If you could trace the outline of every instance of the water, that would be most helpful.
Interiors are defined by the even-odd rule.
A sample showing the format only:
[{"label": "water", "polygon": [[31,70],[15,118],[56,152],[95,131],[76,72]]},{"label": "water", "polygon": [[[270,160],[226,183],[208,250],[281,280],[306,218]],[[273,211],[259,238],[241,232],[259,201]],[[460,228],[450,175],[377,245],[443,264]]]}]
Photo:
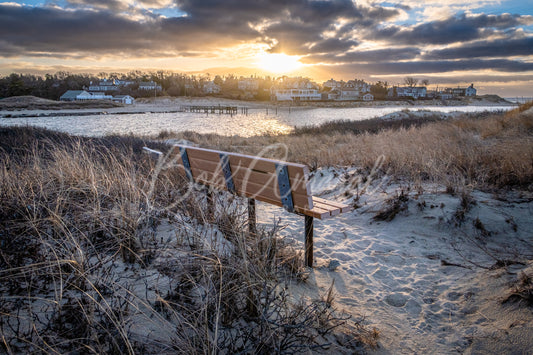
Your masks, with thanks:
[{"label": "water", "polygon": [[392,107],[325,108],[307,108],[303,107],[293,108],[283,107],[276,110],[270,109],[250,109],[247,115],[241,114],[231,115],[219,114],[179,113],[109,114],[86,116],[34,117],[14,118],[0,118],[0,125],[36,126],[64,132],[75,135],[96,136],[103,136],[109,134],[156,135],[164,130],[177,131],[194,131],[200,133],[214,133],[222,135],[237,135],[245,137],[267,133],[288,133],[295,127],[310,125],[318,125],[328,121],[347,120],[363,120],[378,117],[405,109],[444,112],[474,112],[508,110],[514,106],[450,106],[446,107],[432,106],[404,107]]}]

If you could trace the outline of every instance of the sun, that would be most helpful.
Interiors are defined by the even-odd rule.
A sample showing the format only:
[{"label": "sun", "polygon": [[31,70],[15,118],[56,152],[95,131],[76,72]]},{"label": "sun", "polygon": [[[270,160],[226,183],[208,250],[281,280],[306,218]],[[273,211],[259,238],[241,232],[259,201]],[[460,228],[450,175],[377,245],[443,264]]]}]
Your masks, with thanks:
[{"label": "sun", "polygon": [[302,57],[296,56],[290,56],[283,53],[264,53],[260,55],[259,54],[258,59],[257,66],[262,69],[276,74],[282,74],[291,72],[296,70],[302,67],[304,65],[298,60]]}]

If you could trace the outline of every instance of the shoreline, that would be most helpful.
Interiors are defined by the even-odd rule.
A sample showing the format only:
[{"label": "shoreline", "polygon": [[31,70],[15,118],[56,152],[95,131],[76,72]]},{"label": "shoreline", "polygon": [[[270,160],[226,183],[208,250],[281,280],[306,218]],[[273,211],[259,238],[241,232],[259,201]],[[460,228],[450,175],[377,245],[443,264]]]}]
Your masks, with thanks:
[{"label": "shoreline", "polygon": [[[191,105],[214,106],[218,105],[244,107],[251,109],[275,110],[279,108],[309,109],[324,108],[377,108],[409,106],[413,108],[429,106],[439,107],[462,106],[518,106],[500,97],[490,97],[479,97],[448,101],[434,100],[413,101],[409,100],[391,101],[373,101],[369,102],[353,101],[341,101],[293,102],[267,102],[234,100],[214,97],[177,97],[139,98],[133,105],[111,107],[105,102],[95,102],[95,107],[88,107],[87,103],[80,104],[79,108],[72,108],[72,103],[67,103],[28,97],[21,97],[19,102],[5,104],[1,102],[7,99],[0,100],[0,118],[17,118],[63,116],[80,116],[114,114],[179,113],[181,107]],[[61,104],[65,107],[58,108]]]}]

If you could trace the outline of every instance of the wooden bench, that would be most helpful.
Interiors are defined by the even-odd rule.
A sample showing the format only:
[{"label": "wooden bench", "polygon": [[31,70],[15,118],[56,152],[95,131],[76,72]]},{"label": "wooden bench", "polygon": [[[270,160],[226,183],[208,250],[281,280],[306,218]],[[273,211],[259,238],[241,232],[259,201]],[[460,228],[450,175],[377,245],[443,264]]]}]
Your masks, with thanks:
[{"label": "wooden bench", "polygon": [[[255,199],[264,202],[282,207],[288,211],[305,216],[305,264],[311,268],[313,264],[313,218],[323,219],[330,218],[341,213],[351,211],[352,207],[345,204],[316,197],[311,195],[308,177],[309,171],[305,165],[247,155],[181,145],[174,145],[177,167],[181,173],[192,182],[204,185],[217,190],[227,191],[233,194],[248,198],[248,226],[250,233],[256,234]],[[145,151],[156,157],[162,157],[163,153],[144,147]]]}]

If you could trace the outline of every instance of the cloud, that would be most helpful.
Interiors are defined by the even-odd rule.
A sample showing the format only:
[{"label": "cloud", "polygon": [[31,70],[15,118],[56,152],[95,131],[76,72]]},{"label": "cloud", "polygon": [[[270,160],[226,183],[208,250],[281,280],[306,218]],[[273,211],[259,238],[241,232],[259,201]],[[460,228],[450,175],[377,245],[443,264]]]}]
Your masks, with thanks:
[{"label": "cloud", "polygon": [[530,63],[516,60],[502,59],[485,60],[477,59],[463,60],[458,61],[450,60],[426,61],[408,61],[404,62],[386,61],[375,63],[355,63],[340,65],[348,71],[387,75],[394,74],[414,74],[441,73],[461,71],[477,71],[489,69],[504,72],[526,72],[533,71],[533,63]]},{"label": "cloud", "polygon": [[407,47],[403,48],[390,48],[374,50],[363,50],[348,52],[341,55],[321,54],[323,55],[313,55],[303,58],[301,61],[307,64],[313,64],[318,63],[329,64],[342,63],[346,64],[352,63],[367,62],[376,63],[384,61],[388,63],[392,61],[411,60],[416,58],[420,54],[420,50],[415,47]]},{"label": "cloud", "polygon": [[508,38],[489,41],[479,41],[477,42],[450,48],[440,49],[430,51],[423,56],[424,59],[431,59],[435,60],[442,59],[452,59],[475,58],[487,57],[487,58],[515,56],[531,56],[533,53],[533,37],[513,39]]},{"label": "cloud", "polygon": [[[0,3],[0,58],[23,56],[65,59],[89,58],[95,60],[112,57],[125,59],[195,57],[204,58],[246,46],[300,56],[306,64],[323,64],[332,70],[343,70],[350,72],[394,75],[490,69],[501,72],[521,72],[533,70],[531,62],[533,38],[527,27],[533,24],[533,17],[507,14],[492,15],[482,14],[466,14],[409,25],[394,24],[408,11],[419,9],[422,1],[412,1],[393,6],[368,5],[350,0],[144,0],[66,0],[68,6],[25,6]],[[183,16],[165,17],[158,15],[170,7]],[[524,61],[517,60],[514,56],[526,57]],[[453,0],[454,6],[465,2]],[[432,6],[443,2],[431,1]]]},{"label": "cloud", "polygon": [[480,39],[485,37],[500,30],[512,29],[519,26],[531,23],[530,16],[525,16],[505,14],[497,15],[488,15],[484,14],[468,16],[464,14],[443,20],[419,24],[407,28],[396,25],[389,26],[378,30],[368,34],[368,38],[386,41],[391,43],[409,45],[449,44],[453,43],[470,41]]}]

